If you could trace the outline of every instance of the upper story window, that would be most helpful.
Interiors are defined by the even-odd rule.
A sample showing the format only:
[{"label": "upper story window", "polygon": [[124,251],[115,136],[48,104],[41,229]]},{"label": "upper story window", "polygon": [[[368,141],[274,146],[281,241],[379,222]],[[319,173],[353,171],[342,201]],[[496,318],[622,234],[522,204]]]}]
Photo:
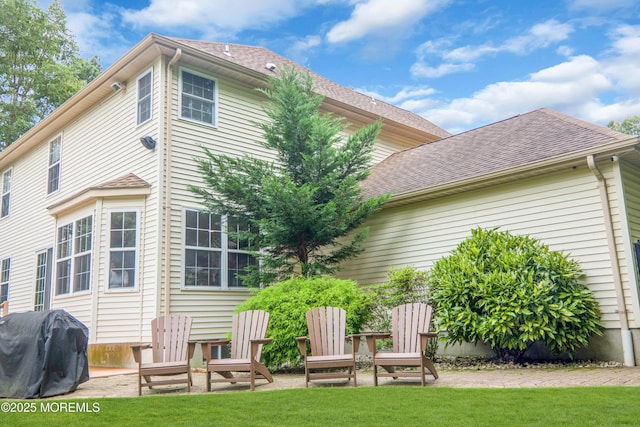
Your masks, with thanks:
[{"label": "upper story window", "polygon": [[180,117],[186,119],[214,126],[216,126],[217,94],[217,85],[215,80],[200,74],[185,70],[181,70],[180,75]]},{"label": "upper story window", "polygon": [[241,232],[243,230],[248,230],[248,225],[240,222],[236,218],[190,210],[185,210],[184,243],[185,247],[184,266],[184,287],[217,288],[221,289],[236,288],[247,288],[239,276],[246,274],[248,265],[257,266],[257,259],[249,253],[249,241],[236,239],[228,235],[227,231]]},{"label": "upper story window", "polygon": [[150,70],[137,79],[137,124],[139,125],[151,119],[152,115],[152,82],[153,78],[152,70]]},{"label": "upper story window", "polygon": [[90,286],[91,263],[92,247],[92,216],[88,216],[69,224],[66,224],[58,228],[56,254],[56,295],[60,295],[89,290]]},{"label": "upper story window", "polygon": [[0,218],[4,217],[9,215],[10,205],[11,180],[12,174],[12,169],[9,169],[2,174],[1,181],[0,193],[1,199]]},{"label": "upper story window", "polygon": [[8,300],[8,296],[10,273],[10,258],[5,258],[0,261],[0,303]]},{"label": "upper story window", "polygon": [[61,135],[59,135],[50,141],[49,146],[48,178],[47,191],[48,194],[52,193],[58,190],[59,186],[60,174],[60,170],[61,148],[62,140]]},{"label": "upper story window", "polygon": [[137,211],[114,211],[110,213],[110,232],[109,255],[109,289],[126,288],[134,288],[136,285],[136,269],[138,233],[138,215]]}]

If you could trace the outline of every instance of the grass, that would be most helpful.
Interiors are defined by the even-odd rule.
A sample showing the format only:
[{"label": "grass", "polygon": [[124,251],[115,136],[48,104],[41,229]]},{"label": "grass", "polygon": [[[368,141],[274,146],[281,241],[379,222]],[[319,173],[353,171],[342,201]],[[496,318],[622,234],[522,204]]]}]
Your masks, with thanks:
[{"label": "grass", "polygon": [[[505,388],[501,389],[388,386],[339,389],[322,388],[231,393],[171,396],[165,395],[145,396],[137,398],[114,398],[69,400],[2,401],[3,410],[0,414],[0,425],[15,426],[77,426],[137,426],[146,425],[179,426],[219,425],[224,426],[318,426],[337,425],[412,426],[416,425],[437,426],[569,426],[638,425],[640,410],[636,397],[640,392],[640,387]],[[64,412],[59,406],[75,402],[91,407],[95,412]],[[15,410],[20,404],[36,406],[33,413],[6,413],[6,403],[13,404]],[[42,405],[50,404],[49,411],[42,411]]]}]

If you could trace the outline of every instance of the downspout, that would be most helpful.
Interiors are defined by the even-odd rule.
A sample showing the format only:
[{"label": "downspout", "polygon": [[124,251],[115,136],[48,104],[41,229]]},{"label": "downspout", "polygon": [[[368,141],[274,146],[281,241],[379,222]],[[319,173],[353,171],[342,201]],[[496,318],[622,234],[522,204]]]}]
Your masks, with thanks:
[{"label": "downspout", "polygon": [[171,213],[172,195],[171,186],[172,154],[172,117],[173,99],[172,95],[173,71],[172,67],[178,61],[182,54],[181,48],[177,48],[173,57],[167,66],[167,81],[165,90],[166,108],[166,113],[167,117],[166,124],[166,158],[165,189],[165,211],[164,215],[165,221],[165,228],[164,235],[165,239],[164,256],[164,272],[163,276],[164,282],[164,315],[170,314],[170,286],[171,282],[170,278],[171,272]]},{"label": "downspout", "polygon": [[613,220],[612,220],[606,180],[604,176],[598,168],[596,164],[595,156],[592,154],[587,157],[587,163],[590,169],[598,180],[598,186],[600,194],[605,223],[605,229],[612,266],[613,279],[616,293],[621,332],[621,340],[625,366],[635,366],[635,362],[632,338],[627,313],[625,302],[619,263],[613,229]]}]

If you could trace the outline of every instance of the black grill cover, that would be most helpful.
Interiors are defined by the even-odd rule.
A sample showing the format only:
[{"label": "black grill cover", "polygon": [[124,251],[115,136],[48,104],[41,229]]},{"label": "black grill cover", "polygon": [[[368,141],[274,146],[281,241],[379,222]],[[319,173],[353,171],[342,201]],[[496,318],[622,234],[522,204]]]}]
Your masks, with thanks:
[{"label": "black grill cover", "polygon": [[40,312],[12,313],[0,319],[0,397],[13,398],[36,398],[54,396],[75,391],[79,384],[89,380],[87,349],[88,343],[88,327],[63,310],[49,310]]}]

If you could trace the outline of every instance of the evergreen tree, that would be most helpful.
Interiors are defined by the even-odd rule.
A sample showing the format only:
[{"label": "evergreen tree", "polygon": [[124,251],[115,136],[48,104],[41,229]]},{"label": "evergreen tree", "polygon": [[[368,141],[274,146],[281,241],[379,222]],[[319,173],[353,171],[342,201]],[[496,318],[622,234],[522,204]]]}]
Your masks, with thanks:
[{"label": "evergreen tree", "polygon": [[215,154],[205,149],[206,157],[197,161],[207,187],[191,187],[210,212],[227,214],[248,223],[251,230],[238,233],[237,237],[251,242],[261,263],[261,268],[252,270],[243,280],[251,286],[271,283],[295,273],[308,277],[335,272],[341,262],[362,252],[361,244],[369,231],[365,228],[356,231],[366,218],[378,210],[388,197],[381,197],[364,200],[359,183],[368,176],[372,149],[382,126],[380,120],[359,129],[343,138],[347,126],[341,118],[318,113],[323,97],[314,93],[311,77],[288,66],[282,70],[278,78],[271,78],[267,88],[260,90],[270,99],[263,109],[270,120],[256,124],[264,133],[263,145],[276,153],[276,162],[270,162],[247,155],[239,158]]},{"label": "evergreen tree", "polygon": [[97,56],[88,61],[79,57],[78,50],[73,37],[66,28],[66,18],[58,1],[54,0],[45,11],[41,10],[34,0],[0,0],[0,152],[5,148],[101,72]]}]

